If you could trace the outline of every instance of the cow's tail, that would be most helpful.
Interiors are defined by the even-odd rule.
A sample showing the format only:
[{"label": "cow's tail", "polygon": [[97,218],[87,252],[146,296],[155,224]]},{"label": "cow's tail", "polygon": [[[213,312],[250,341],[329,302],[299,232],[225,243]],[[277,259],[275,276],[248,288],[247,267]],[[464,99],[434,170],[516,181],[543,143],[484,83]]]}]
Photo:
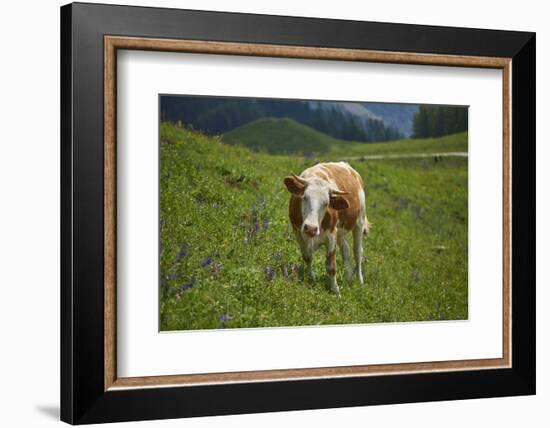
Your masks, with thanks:
[{"label": "cow's tail", "polygon": [[368,234],[372,227],[372,223],[369,222],[366,216],[365,216],[364,220],[363,229],[363,233],[364,235]]}]

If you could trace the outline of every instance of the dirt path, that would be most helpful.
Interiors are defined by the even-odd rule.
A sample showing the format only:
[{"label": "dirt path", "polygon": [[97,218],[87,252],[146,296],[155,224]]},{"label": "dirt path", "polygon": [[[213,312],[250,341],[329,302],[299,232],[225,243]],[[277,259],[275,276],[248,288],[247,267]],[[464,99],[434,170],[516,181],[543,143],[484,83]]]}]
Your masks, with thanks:
[{"label": "dirt path", "polygon": [[468,158],[468,152],[445,152],[443,153],[414,153],[392,154],[365,155],[361,156],[343,157],[339,158],[339,160],[347,161],[348,160],[377,160],[390,159],[413,158],[421,158],[444,157],[461,157]]}]

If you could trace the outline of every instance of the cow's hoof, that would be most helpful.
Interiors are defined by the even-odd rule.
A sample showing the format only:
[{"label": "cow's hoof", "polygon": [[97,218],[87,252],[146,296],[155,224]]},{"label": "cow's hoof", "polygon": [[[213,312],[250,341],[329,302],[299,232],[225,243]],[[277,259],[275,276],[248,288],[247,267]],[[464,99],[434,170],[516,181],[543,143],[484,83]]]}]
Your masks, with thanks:
[{"label": "cow's hoof", "polygon": [[347,282],[352,283],[353,281],[353,271],[351,270],[347,271],[346,272],[346,278]]},{"label": "cow's hoof", "polygon": [[340,296],[340,290],[338,285],[336,281],[335,280],[331,280],[330,283],[330,288],[332,292],[333,293],[339,296]]},{"label": "cow's hoof", "polygon": [[364,282],[362,273],[362,269],[356,267],[355,272],[357,276],[357,280],[361,286],[362,284],[363,286]]}]

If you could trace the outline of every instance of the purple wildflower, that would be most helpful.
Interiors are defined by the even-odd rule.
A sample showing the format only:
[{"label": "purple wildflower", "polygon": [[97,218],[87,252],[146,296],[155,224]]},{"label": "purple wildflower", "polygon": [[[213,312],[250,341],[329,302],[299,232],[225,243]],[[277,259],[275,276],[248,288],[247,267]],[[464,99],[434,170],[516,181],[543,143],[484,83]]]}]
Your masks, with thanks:
[{"label": "purple wildflower", "polygon": [[266,266],[264,269],[264,273],[267,280],[270,281],[274,279],[275,275],[275,270],[269,266]]},{"label": "purple wildflower", "polygon": [[307,151],[303,153],[303,156],[308,159],[309,159],[313,158],[314,154],[314,153],[310,151]]},{"label": "purple wildflower", "polygon": [[282,256],[280,251],[276,251],[273,255],[273,258],[277,261],[281,260]]},{"label": "purple wildflower", "polygon": [[220,314],[219,319],[220,317],[220,321],[225,322],[226,322],[233,319],[233,317],[229,314]]},{"label": "purple wildflower", "polygon": [[188,255],[188,247],[185,243],[180,249],[180,250],[177,256],[177,261],[179,261],[184,258]]},{"label": "purple wildflower", "polygon": [[284,278],[288,278],[289,277],[289,273],[288,266],[285,264],[281,267],[282,275]]},{"label": "purple wildflower", "polygon": [[221,322],[222,328],[226,328],[227,326],[227,322],[233,319],[233,317],[229,314],[221,313],[223,314],[220,314],[219,318]]},{"label": "purple wildflower", "polygon": [[200,264],[203,268],[207,267],[211,265],[213,260],[211,260],[213,259],[209,256],[202,260]]},{"label": "purple wildflower", "polygon": [[183,292],[187,291],[194,287],[196,280],[195,276],[193,276],[189,281],[185,283],[180,286],[180,290]]},{"label": "purple wildflower", "polygon": [[216,202],[212,204],[212,208],[216,209],[219,208],[220,204],[219,206],[219,203]]},{"label": "purple wildflower", "polygon": [[249,243],[256,240],[258,233],[262,230],[267,230],[269,227],[270,218],[266,215],[262,216],[260,215],[260,211],[266,209],[266,200],[264,196],[260,195],[257,199],[256,203],[252,204],[249,216],[249,223],[244,225],[247,229],[246,235],[244,239],[245,243]]},{"label": "purple wildflower", "polygon": [[257,198],[258,208],[261,209],[265,209],[266,207],[266,200],[264,196],[262,195],[261,195]]},{"label": "purple wildflower", "polygon": [[245,238],[245,242],[251,242],[256,240],[256,235],[259,229],[259,222],[256,222],[256,223],[250,226],[247,231],[247,235]]},{"label": "purple wildflower", "polygon": [[165,298],[167,296],[169,292],[169,288],[167,278],[165,277],[161,279],[161,286],[162,294]]},{"label": "purple wildflower", "polygon": [[377,206],[376,200],[375,202],[374,200],[371,204],[371,208],[375,209]]}]

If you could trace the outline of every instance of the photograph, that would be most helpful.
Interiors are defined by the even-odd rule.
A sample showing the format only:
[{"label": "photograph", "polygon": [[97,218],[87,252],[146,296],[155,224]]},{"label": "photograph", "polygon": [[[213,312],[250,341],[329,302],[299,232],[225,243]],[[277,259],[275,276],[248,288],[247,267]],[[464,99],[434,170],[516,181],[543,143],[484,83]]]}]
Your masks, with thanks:
[{"label": "photograph", "polygon": [[160,331],[311,326],[376,323],[468,320],[468,106],[315,100],[160,94],[159,99],[159,317]]},{"label": "photograph", "polygon": [[[550,371],[539,370],[541,314],[537,307],[540,279],[538,249],[545,215],[536,199],[541,147],[537,123],[537,97],[541,41],[550,34],[541,17],[523,4],[504,8],[454,8],[451,13],[433,5],[336,4],[313,11],[299,2],[270,6],[167,4],[77,3],[21,8],[22,18],[8,20],[8,30],[24,40],[6,46],[19,53],[6,79],[14,133],[8,139],[6,189],[18,198],[6,212],[24,225],[6,221],[10,254],[22,254],[21,263],[8,263],[6,326],[16,345],[15,364],[9,362],[8,387],[24,399],[10,407],[8,426],[115,423],[179,424],[178,418],[215,424],[243,425],[358,426],[367,418],[377,425],[419,424],[450,419],[458,426],[472,425],[484,414],[504,428],[542,418],[545,396],[538,387]],[[26,367],[16,364],[37,351],[46,356]],[[40,381],[26,394],[20,372]],[[41,131],[39,138],[20,140],[29,125]],[[21,292],[33,291],[25,300],[32,316],[22,317]],[[16,32],[29,18],[39,32]],[[22,340],[21,333],[37,330],[37,340]],[[40,63],[41,78],[28,78]],[[35,287],[16,287],[24,279]]]}]

